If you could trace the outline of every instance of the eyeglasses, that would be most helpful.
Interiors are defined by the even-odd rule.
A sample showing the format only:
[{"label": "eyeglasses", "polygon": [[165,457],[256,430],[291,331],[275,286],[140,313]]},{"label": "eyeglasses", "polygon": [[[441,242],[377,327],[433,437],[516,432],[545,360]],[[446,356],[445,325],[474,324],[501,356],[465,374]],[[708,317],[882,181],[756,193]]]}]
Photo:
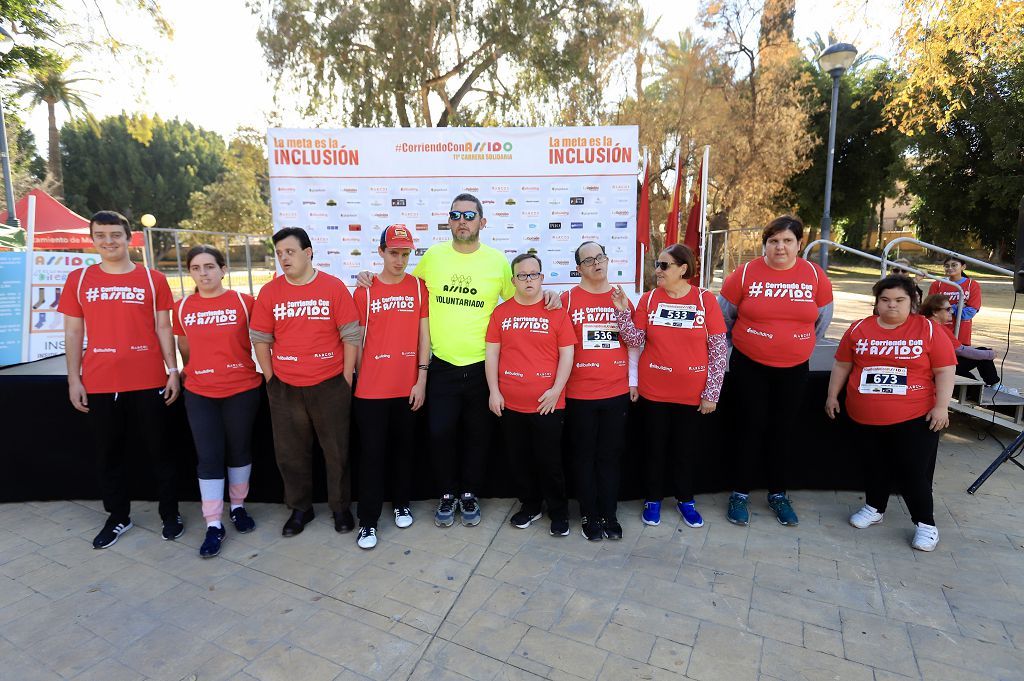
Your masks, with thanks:
[{"label": "eyeglasses", "polygon": [[539,279],[543,277],[543,273],[519,273],[513,276],[517,279],[522,282],[533,281]]},{"label": "eyeglasses", "polygon": [[666,270],[672,266],[676,266],[676,263],[667,262],[663,261],[655,261],[654,264],[655,269]]},{"label": "eyeglasses", "polygon": [[478,212],[473,210],[461,211],[453,210],[449,212],[449,219],[453,221],[458,221],[464,219],[468,221],[472,221],[478,216]]},{"label": "eyeglasses", "polygon": [[593,266],[596,264],[602,264],[608,261],[608,257],[603,254],[599,255],[585,258],[580,261],[580,266],[589,267]]}]

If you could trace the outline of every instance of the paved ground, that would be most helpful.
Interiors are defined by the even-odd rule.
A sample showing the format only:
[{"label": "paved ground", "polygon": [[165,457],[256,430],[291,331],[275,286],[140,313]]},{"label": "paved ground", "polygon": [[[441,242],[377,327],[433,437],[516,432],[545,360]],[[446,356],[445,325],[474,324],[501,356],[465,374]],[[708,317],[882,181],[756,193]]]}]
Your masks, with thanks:
[{"label": "paved ground", "polygon": [[626,537],[619,542],[588,543],[578,535],[553,539],[542,525],[523,531],[509,527],[510,501],[486,501],[481,527],[434,529],[426,502],[415,505],[418,521],[407,531],[384,525],[376,551],[360,551],[351,536],[337,536],[323,513],[301,536],[286,540],[278,534],[286,513],[280,506],[253,506],[260,527],[251,535],[230,534],[220,558],[202,561],[196,556],[201,537],[199,504],[185,504],[188,531],[178,542],[162,542],[154,504],[136,504],[133,529],[108,551],[94,551],[88,543],[105,518],[94,501],[0,505],[0,679],[21,681],[67,678],[112,681],[123,679],[474,679],[856,679],[1024,679],[1024,473],[1006,465],[974,498],[962,490],[999,451],[991,439],[980,443],[961,421],[942,441],[936,484],[941,545],[933,555],[914,552],[907,546],[912,531],[903,507],[894,501],[883,525],[857,532],[845,520],[863,501],[856,493],[795,492],[800,527],[779,527],[758,498],[751,528],[734,527],[723,519],[725,495],[700,496],[698,502],[708,521],[703,529],[688,529],[670,512],[659,528],[641,527],[636,501],[620,506]]}]

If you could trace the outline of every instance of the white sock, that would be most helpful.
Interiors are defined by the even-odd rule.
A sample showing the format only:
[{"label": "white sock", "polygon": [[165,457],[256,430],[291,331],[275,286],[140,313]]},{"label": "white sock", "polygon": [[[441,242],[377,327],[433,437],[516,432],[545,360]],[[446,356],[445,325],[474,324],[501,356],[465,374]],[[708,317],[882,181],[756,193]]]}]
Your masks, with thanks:
[{"label": "white sock", "polygon": [[219,529],[223,528],[222,522],[219,520],[215,520],[217,521],[208,521],[207,524],[208,527],[215,527]]}]

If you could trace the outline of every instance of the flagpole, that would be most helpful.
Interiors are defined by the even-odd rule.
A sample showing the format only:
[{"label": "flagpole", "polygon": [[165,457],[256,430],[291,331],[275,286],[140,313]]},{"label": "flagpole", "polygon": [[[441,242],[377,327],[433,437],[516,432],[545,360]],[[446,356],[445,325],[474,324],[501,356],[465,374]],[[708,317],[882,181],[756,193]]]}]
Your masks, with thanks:
[{"label": "flagpole", "polygon": [[700,236],[700,262],[702,262],[700,284],[701,288],[706,288],[708,281],[711,277],[708,268],[706,256],[708,251],[707,243],[706,217],[708,204],[707,197],[707,191],[709,172],[709,155],[710,145],[705,145],[702,164],[700,198],[701,196],[700,228],[699,232]]}]

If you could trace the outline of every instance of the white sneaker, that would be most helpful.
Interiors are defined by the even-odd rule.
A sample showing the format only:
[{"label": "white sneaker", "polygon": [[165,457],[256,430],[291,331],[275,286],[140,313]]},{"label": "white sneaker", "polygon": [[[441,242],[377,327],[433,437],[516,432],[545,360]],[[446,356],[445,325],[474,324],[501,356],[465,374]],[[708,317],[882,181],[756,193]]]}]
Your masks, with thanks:
[{"label": "white sneaker", "polygon": [[357,536],[357,545],[363,549],[372,549],[377,545],[376,528],[370,527],[360,527]]},{"label": "white sneaker", "polygon": [[1005,386],[1001,383],[991,386],[991,387],[995,392],[1020,397],[1021,395],[1018,389]]},{"label": "white sneaker", "polygon": [[933,551],[936,547],[939,541],[939,533],[937,527],[918,523],[914,538],[911,544],[912,548],[922,551],[929,552]]},{"label": "white sneaker", "polygon": [[850,517],[849,521],[852,526],[859,529],[864,529],[872,525],[881,523],[883,519],[883,514],[878,512],[874,507],[866,504]]},{"label": "white sneaker", "polygon": [[409,507],[398,507],[394,509],[395,521],[396,526],[403,529],[413,525],[414,520]]}]

